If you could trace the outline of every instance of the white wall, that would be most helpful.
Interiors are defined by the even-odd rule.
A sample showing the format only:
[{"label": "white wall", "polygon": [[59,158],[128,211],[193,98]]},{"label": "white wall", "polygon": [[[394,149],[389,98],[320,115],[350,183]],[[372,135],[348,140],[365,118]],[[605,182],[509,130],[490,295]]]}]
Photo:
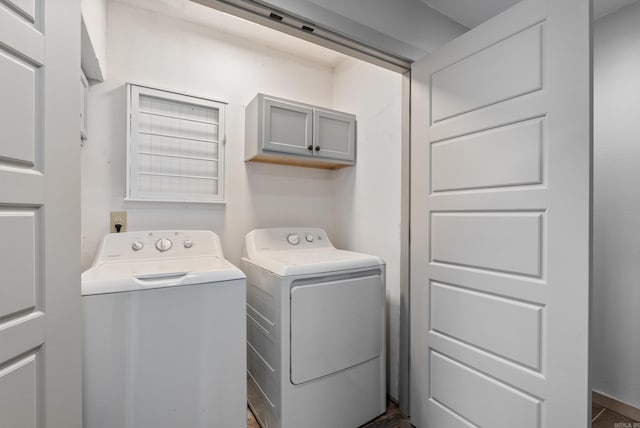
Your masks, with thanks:
[{"label": "white wall", "polygon": [[[185,228],[213,230],[220,235],[226,256],[235,264],[240,261],[244,235],[251,229],[261,227],[313,225],[325,228],[336,246],[382,256],[387,261],[387,279],[390,377],[389,390],[394,399],[398,397],[399,352],[401,121],[402,76],[355,59],[346,59],[337,67],[295,56],[203,26],[115,1],[108,1],[107,54],[109,74],[107,81],[91,87],[89,101],[89,139],[82,152],[82,263],[85,269],[91,262],[100,239],[109,232],[109,211],[127,210],[129,230]],[[125,202],[126,122],[126,81],[227,101],[227,205]],[[244,162],[244,107],[258,91],[357,114],[358,126],[357,166],[334,171]]]},{"label": "white wall", "polygon": [[640,93],[640,3],[636,3],[613,14],[596,21],[594,32],[594,255],[593,295],[592,372],[593,389],[618,400],[640,408],[640,215]]},{"label": "white wall", "polygon": [[[82,151],[82,264],[85,269],[91,262],[100,239],[109,232],[109,210],[127,210],[129,230],[185,228],[214,230],[220,235],[226,256],[237,264],[241,255],[244,235],[253,228],[287,225],[294,226],[311,225],[325,228],[334,238],[334,203],[332,171],[244,162],[244,107],[259,91],[323,106],[332,106],[332,69],[274,50],[188,22],[110,1],[108,5],[107,56],[109,71],[108,80],[91,88],[89,100],[89,139]],[[229,102],[227,117],[227,205],[124,202],[125,188],[126,105],[125,82],[135,82]]]},{"label": "white wall", "polygon": [[353,59],[348,59],[336,67],[334,81],[334,105],[336,109],[357,113],[358,146],[356,166],[336,171],[335,186],[335,244],[349,250],[379,255],[385,259],[387,270],[387,296],[389,379],[388,389],[391,396],[398,399],[400,298],[401,200],[401,152],[402,134],[401,123],[402,101],[402,75]]}]

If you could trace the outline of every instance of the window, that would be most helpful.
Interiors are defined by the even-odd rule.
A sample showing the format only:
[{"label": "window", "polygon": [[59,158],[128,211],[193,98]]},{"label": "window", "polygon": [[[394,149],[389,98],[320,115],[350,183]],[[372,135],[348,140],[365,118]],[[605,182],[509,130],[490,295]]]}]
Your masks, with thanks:
[{"label": "window", "polygon": [[135,85],[127,84],[128,108],[127,200],[178,202],[224,202],[224,143],[225,103]]}]

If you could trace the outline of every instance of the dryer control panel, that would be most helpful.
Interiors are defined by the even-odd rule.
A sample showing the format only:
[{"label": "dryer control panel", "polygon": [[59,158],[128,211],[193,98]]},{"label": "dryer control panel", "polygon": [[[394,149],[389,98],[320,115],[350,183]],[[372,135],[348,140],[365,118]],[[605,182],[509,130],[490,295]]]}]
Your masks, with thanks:
[{"label": "dryer control panel", "polygon": [[314,274],[371,267],[379,267],[384,265],[384,261],[376,256],[338,249],[333,246],[324,230],[320,228],[289,227],[285,228],[257,229],[246,234],[243,260],[281,276]]},{"label": "dryer control panel", "polygon": [[247,236],[246,244],[251,246],[258,251],[271,250],[292,250],[309,249],[334,248],[329,239],[324,229],[318,228],[273,228],[269,229],[260,229],[252,231]]}]

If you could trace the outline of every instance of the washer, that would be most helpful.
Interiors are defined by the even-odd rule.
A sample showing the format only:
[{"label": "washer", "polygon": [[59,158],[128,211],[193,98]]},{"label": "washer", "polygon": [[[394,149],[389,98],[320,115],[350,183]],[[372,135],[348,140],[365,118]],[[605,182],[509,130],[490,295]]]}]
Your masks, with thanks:
[{"label": "washer", "polygon": [[263,428],[356,428],[386,411],[385,317],[385,264],[379,257],[339,250],[332,245],[325,231],[318,228],[274,228],[254,230],[246,236],[242,268],[247,276],[247,313],[248,403]]},{"label": "washer", "polygon": [[88,428],[201,428],[246,426],[246,286],[244,274],[224,258],[219,239],[213,232],[178,230],[134,232],[107,235],[102,241],[92,266],[82,274],[82,297],[84,313],[84,332],[83,427]]}]

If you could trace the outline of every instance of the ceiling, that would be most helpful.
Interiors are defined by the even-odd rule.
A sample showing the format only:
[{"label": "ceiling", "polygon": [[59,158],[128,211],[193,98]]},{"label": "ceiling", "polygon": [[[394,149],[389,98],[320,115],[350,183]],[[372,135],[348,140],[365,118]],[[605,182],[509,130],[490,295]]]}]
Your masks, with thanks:
[{"label": "ceiling", "polygon": [[[397,71],[402,69],[372,60],[370,54],[360,55],[358,46],[369,46],[376,51],[404,58],[408,69],[410,63],[469,29],[474,27],[512,6],[521,0],[276,0],[117,0],[153,12],[175,16],[232,36],[249,44],[259,44],[297,57],[333,67],[345,59],[345,54],[357,57]],[[249,13],[245,15],[232,8],[221,7],[229,4],[258,5],[274,6],[274,10],[289,13],[293,24],[277,26],[268,16],[264,17]],[[594,18],[599,18],[639,0],[594,0]],[[299,22],[319,24],[316,29],[317,37],[299,29]],[[327,43],[325,29],[338,36],[338,43]],[[341,43],[350,40],[355,42],[357,50],[345,48]],[[220,13],[212,8],[241,16],[245,19]],[[244,19],[264,24],[259,26]]]},{"label": "ceiling", "polygon": [[342,52],[352,56],[403,72],[409,69],[411,63],[464,32],[468,29],[418,0],[191,0],[258,23]]},{"label": "ceiling", "polygon": [[519,0],[483,0],[479,1],[475,0],[420,0],[424,3],[448,17],[468,28],[472,28],[487,20],[519,2]]},{"label": "ceiling", "polygon": [[[519,0],[420,0],[432,8],[445,15],[468,28],[472,28],[487,20],[519,2]],[[637,1],[638,0],[593,0],[593,6],[594,20],[614,12],[624,7]]]},{"label": "ceiling", "polygon": [[[271,27],[295,36],[398,71],[407,70],[411,63],[461,34],[498,14],[519,2],[521,0],[192,0]],[[615,11],[639,0],[592,0],[596,19]],[[280,23],[273,23],[273,12],[280,17]],[[313,35],[300,29],[310,28]]]}]

